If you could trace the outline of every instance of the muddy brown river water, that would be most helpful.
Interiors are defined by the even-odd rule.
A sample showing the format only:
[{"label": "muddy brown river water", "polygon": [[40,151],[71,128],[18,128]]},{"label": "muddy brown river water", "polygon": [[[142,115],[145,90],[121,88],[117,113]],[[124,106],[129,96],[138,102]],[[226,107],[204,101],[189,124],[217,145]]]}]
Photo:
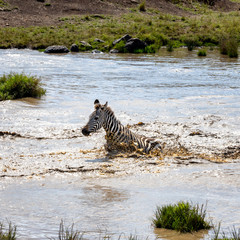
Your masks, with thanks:
[{"label": "muddy brown river water", "polygon": [[[240,228],[240,60],[220,56],[217,51],[209,51],[206,58],[197,57],[196,51],[189,52],[185,49],[179,49],[170,54],[163,49],[159,55],[117,55],[84,53],[60,55],[48,55],[36,51],[10,49],[12,50],[0,50],[0,75],[11,71],[39,76],[48,93],[41,99],[26,99],[0,102],[0,221],[11,220],[18,228],[18,239],[46,239],[56,237],[61,218],[68,225],[74,222],[76,229],[83,231],[86,239],[96,239],[108,235],[117,240],[120,235],[136,235],[143,239],[211,239],[212,231],[186,235],[180,235],[172,231],[155,230],[150,223],[156,206],[186,200],[201,204],[207,203],[208,218],[215,223],[222,222],[222,226],[225,231],[230,227]],[[132,131],[148,136],[157,138],[164,143],[164,157],[152,156],[120,155],[113,158],[107,156],[103,148],[105,142],[104,132],[100,131],[89,137],[82,136],[81,130],[93,108],[93,102],[97,97],[102,102],[107,101],[119,119],[124,125],[128,124]]]}]

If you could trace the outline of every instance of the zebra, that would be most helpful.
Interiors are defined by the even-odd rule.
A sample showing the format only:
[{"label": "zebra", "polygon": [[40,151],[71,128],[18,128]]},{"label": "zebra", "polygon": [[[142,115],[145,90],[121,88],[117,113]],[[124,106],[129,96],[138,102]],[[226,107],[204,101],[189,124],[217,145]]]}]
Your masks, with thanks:
[{"label": "zebra", "polygon": [[[154,150],[158,150],[161,154],[162,148],[160,142],[153,138],[148,138],[131,132],[129,128],[122,125],[120,121],[116,118],[114,113],[110,107],[108,107],[108,101],[102,106],[97,98],[94,102],[94,106],[95,108],[94,112],[90,114],[88,123],[82,128],[82,133],[84,136],[88,136],[103,127],[106,132],[107,145],[115,146],[114,145],[124,144],[128,146],[135,146],[135,149],[141,149],[144,153],[148,154]],[[111,150],[111,147],[106,150]]]}]

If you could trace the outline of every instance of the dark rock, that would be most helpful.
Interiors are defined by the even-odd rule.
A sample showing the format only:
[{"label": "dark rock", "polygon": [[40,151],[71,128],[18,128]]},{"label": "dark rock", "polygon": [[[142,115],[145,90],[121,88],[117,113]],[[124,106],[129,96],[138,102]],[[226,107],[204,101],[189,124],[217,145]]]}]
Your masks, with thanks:
[{"label": "dark rock", "polygon": [[94,41],[99,43],[103,43],[106,42],[100,39],[96,38]]},{"label": "dark rock", "polygon": [[71,52],[79,52],[79,48],[77,44],[72,44],[71,48],[70,49]]},{"label": "dark rock", "polygon": [[58,45],[55,45],[47,47],[45,51],[43,52],[48,53],[68,53],[69,51],[67,47]]},{"label": "dark rock", "polygon": [[84,41],[80,41],[80,43],[79,47],[81,51],[85,51],[93,49],[92,48],[91,44],[87,43],[89,42]]},{"label": "dark rock", "polygon": [[131,36],[127,34],[122,37],[118,39],[113,42],[113,45],[115,45],[120,42],[122,41],[127,42],[130,38],[131,40]]},{"label": "dark rock", "polygon": [[113,53],[119,53],[119,50],[117,49],[111,49],[109,53],[115,54]]},{"label": "dark rock", "polygon": [[140,49],[144,49],[147,45],[146,43],[141,40],[137,38],[131,38],[130,41],[129,39],[125,45],[125,49],[126,48],[128,52],[133,53],[135,50]]},{"label": "dark rock", "polygon": [[99,50],[95,49],[91,51],[93,52],[91,53],[96,54],[100,54],[104,53]]},{"label": "dark rock", "polygon": [[80,41],[80,44],[85,47],[92,48],[92,47],[88,42],[84,41]]}]

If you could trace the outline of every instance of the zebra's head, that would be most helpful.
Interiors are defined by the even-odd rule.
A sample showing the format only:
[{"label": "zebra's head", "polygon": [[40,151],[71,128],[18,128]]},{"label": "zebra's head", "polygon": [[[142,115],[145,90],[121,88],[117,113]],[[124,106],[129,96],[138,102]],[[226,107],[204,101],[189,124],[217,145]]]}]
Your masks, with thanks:
[{"label": "zebra's head", "polygon": [[102,106],[97,98],[94,103],[95,111],[89,116],[89,120],[87,124],[83,127],[82,131],[83,135],[88,136],[92,133],[95,132],[102,127],[105,120],[105,114],[104,114],[108,104],[107,102],[103,105]]}]

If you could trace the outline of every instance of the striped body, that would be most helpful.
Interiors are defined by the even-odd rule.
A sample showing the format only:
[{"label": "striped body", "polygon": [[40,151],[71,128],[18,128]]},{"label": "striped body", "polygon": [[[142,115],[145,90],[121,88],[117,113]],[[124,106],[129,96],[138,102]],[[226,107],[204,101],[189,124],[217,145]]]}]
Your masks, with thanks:
[{"label": "striped body", "polygon": [[82,129],[82,133],[87,136],[91,133],[96,131],[102,127],[105,129],[106,133],[107,145],[108,149],[115,145],[124,144],[128,146],[134,146],[139,149],[141,149],[146,153],[148,153],[154,149],[157,149],[161,151],[161,147],[160,143],[156,140],[152,138],[148,138],[143,136],[138,135],[132,132],[126,127],[124,127],[116,117],[110,107],[107,107],[107,102],[105,105],[101,105],[98,100],[95,100],[95,111],[90,115],[89,120],[86,126]]}]

